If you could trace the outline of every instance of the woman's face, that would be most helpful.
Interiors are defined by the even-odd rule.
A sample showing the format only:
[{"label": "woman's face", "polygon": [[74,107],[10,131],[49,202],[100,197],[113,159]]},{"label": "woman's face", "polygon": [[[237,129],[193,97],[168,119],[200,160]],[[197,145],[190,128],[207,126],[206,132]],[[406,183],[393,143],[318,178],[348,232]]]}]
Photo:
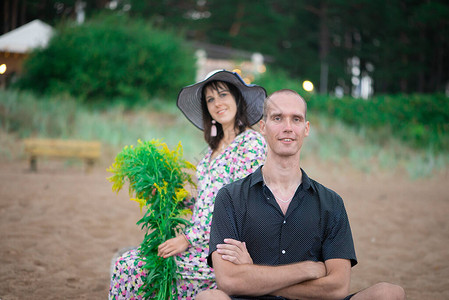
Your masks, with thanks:
[{"label": "woman's face", "polygon": [[205,99],[207,106],[209,112],[213,119],[220,123],[224,128],[229,126],[234,127],[235,120],[237,109],[236,100],[225,83],[218,82],[215,89],[211,86],[206,87],[205,92]]}]

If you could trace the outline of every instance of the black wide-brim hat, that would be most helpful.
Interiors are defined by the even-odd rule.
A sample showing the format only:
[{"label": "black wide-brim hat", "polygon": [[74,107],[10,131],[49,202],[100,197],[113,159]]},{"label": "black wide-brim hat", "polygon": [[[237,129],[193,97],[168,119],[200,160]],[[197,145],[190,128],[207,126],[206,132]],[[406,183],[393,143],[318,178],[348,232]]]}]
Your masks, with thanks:
[{"label": "black wide-brim hat", "polygon": [[251,126],[257,123],[262,118],[263,112],[263,104],[267,94],[263,87],[253,84],[246,84],[238,73],[224,70],[219,70],[208,76],[202,81],[185,87],[179,92],[177,100],[177,106],[192,123],[201,130],[204,130],[203,121],[202,105],[201,104],[202,92],[204,85],[211,81],[220,81],[232,84],[239,89],[247,106],[247,114],[248,120]]}]

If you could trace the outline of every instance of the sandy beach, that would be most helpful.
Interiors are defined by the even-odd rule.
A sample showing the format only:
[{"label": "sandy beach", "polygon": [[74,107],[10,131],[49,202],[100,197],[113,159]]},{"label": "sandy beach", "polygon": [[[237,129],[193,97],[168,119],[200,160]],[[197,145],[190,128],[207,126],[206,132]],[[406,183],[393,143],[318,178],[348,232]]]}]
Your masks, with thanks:
[{"label": "sandy beach", "polygon": [[[139,244],[144,236],[136,223],[141,216],[137,203],[129,201],[126,188],[118,194],[111,192],[111,185],[106,179],[110,174],[106,172],[107,162],[97,165],[90,174],[84,173],[82,163],[69,166],[59,161],[47,161],[39,164],[37,173],[28,172],[28,161],[0,162],[0,300],[25,299],[107,299],[111,258],[118,249]],[[403,173],[367,174],[349,168],[345,169],[309,159],[302,164],[309,175],[339,193],[344,199],[352,227],[359,264],[353,268],[351,290],[356,291],[380,281],[387,281],[399,284],[405,288],[408,299],[449,299],[449,196],[449,175],[447,171],[428,179],[410,180]]]}]

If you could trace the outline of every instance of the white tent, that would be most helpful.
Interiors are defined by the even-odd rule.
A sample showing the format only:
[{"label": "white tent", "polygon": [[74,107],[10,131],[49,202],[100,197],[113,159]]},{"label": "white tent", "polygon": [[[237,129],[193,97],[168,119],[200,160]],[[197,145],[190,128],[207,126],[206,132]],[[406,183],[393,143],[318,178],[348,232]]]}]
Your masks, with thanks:
[{"label": "white tent", "polygon": [[0,52],[20,53],[24,54],[36,48],[46,46],[53,33],[53,28],[49,25],[39,20],[35,20],[15,29],[0,36]]}]

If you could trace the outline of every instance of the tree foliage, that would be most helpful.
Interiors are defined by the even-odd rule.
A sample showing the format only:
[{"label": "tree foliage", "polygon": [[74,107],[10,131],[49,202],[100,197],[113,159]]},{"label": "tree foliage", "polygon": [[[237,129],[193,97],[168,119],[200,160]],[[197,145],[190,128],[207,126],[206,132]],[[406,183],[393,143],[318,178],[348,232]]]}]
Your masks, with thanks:
[{"label": "tree foliage", "polygon": [[[116,3],[114,10],[151,21],[158,28],[165,29],[170,28],[176,32],[185,34],[189,39],[263,53],[274,58],[271,68],[285,69],[293,77],[308,78],[321,87],[320,91],[333,91],[336,86],[344,87],[345,94],[350,94],[356,83],[365,75],[374,79],[374,93],[422,93],[445,92],[449,81],[449,2],[442,0],[423,1],[411,0],[276,0],[230,0],[226,1],[212,0],[150,0],[146,1],[132,0],[104,1],[60,0],[6,0],[5,7],[16,7],[16,12],[25,10],[27,19],[39,18],[52,24],[57,20],[75,19],[76,3],[84,2],[87,17],[100,10],[112,9],[110,3]],[[354,58],[358,58],[358,66],[351,66],[348,62]],[[5,21],[13,19],[5,17]]]},{"label": "tree foliage", "polygon": [[[150,18],[158,17],[160,27],[175,27],[186,32],[193,39],[258,52],[275,57],[273,67],[287,70],[291,76],[309,79],[318,84],[324,78],[328,78],[325,90],[332,91],[337,86],[342,86],[349,95],[354,85],[353,80],[361,80],[362,76],[369,76],[374,79],[374,91],[378,93],[421,93],[444,92],[449,79],[449,4],[442,0],[424,1],[402,0],[339,0],[287,1],[257,0],[240,1],[236,0],[222,1],[215,0],[193,1],[180,0],[143,2],[132,0],[130,13]],[[359,63],[355,71],[348,62],[354,57],[358,58]],[[327,68],[328,76],[323,78],[323,66]],[[145,15],[140,13],[148,3]]]},{"label": "tree foliage", "polygon": [[51,94],[67,93],[85,100],[121,98],[131,101],[153,97],[175,98],[180,87],[192,82],[195,75],[195,63],[192,50],[185,45],[184,41],[173,33],[156,29],[144,22],[131,20],[125,16],[114,16],[110,15],[94,18],[82,25],[66,25],[58,27],[57,33],[51,40],[47,48],[35,51],[26,62],[24,69],[26,72],[18,83],[20,87]]}]

